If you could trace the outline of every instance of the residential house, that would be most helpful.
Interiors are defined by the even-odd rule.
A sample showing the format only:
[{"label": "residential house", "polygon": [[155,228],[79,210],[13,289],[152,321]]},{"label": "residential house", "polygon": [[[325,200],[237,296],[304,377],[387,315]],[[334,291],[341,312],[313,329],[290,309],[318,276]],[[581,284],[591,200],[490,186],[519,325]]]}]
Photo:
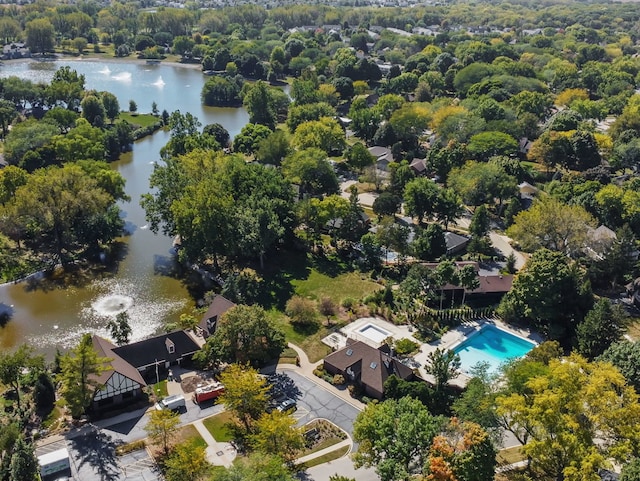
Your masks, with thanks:
[{"label": "residential house", "polygon": [[425,175],[427,171],[426,160],[427,159],[424,159],[414,158],[411,163],[410,166],[412,170],[416,176],[420,176]]},{"label": "residential house", "polygon": [[348,339],[345,347],[328,355],[324,360],[324,369],[329,373],[334,375],[339,374],[343,375],[346,380],[360,386],[365,394],[370,397],[381,400],[384,395],[384,384],[389,376],[394,375],[402,379],[410,381],[418,379],[411,368],[403,364],[398,360],[382,350],[373,347],[361,341]]},{"label": "residential house", "polygon": [[[481,275],[478,262],[472,261],[459,261],[455,263],[458,270],[467,265],[472,265],[476,271],[479,285],[476,289],[466,291],[466,297],[481,296],[491,298],[500,298],[510,290],[515,276],[511,275],[499,274]],[[441,289],[450,296],[457,296],[462,297],[462,294],[465,289],[461,286],[447,284]],[[433,269],[437,268],[438,263],[424,263],[426,267]]]},{"label": "residential house", "polygon": [[469,237],[464,236],[447,231],[444,234],[447,251],[447,255],[452,255],[457,254],[463,251],[466,247],[470,241]]},{"label": "residential house", "polygon": [[534,143],[527,138],[528,137],[524,137],[519,140],[519,145],[518,149],[519,153],[526,156],[530,150],[533,144]]},{"label": "residential house", "polygon": [[129,402],[142,395],[142,390],[147,384],[138,370],[112,351],[117,347],[107,340],[95,335],[92,339],[94,349],[99,357],[110,359],[103,367],[106,368],[94,379],[98,384],[99,388],[95,392],[93,398],[92,408],[98,409]]},{"label": "residential house", "polygon": [[215,331],[218,321],[222,315],[230,309],[236,306],[236,304],[220,295],[216,295],[210,305],[203,317],[196,328],[197,332],[205,338],[206,338],[213,334]]},{"label": "residential house", "polygon": [[189,362],[194,354],[200,350],[198,343],[185,331],[174,331],[137,342],[117,347],[107,340],[94,335],[92,339],[94,349],[99,356],[108,359],[104,366],[105,370],[94,378],[99,387],[94,394],[92,408],[99,409],[125,404],[142,395],[142,389],[148,384],[157,382],[172,365],[180,365]]},{"label": "residential house", "polygon": [[389,163],[393,162],[393,156],[390,149],[386,147],[378,146],[368,147],[369,153],[377,159],[375,163],[378,170],[387,171]]},{"label": "residential house", "polygon": [[518,187],[521,196],[531,197],[535,195],[539,192],[538,188],[537,188],[531,184],[525,181],[519,184]]},{"label": "residential house", "polygon": [[31,57],[31,53],[29,47],[27,47],[25,43],[19,42],[12,42],[14,43],[7,44],[3,46],[2,56],[1,59],[5,60]]}]

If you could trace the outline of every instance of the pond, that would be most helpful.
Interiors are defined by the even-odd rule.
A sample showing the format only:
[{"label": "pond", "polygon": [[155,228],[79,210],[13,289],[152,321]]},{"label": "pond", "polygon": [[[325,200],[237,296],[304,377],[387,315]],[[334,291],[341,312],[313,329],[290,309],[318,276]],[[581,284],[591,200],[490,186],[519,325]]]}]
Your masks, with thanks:
[{"label": "pond", "polygon": [[[37,282],[0,285],[0,301],[12,310],[11,320],[0,331],[0,349],[11,349],[26,342],[50,358],[57,348],[64,349],[74,345],[84,332],[93,332],[108,337],[105,325],[110,317],[124,310],[128,310],[133,331],[132,340],[138,340],[154,334],[165,324],[177,320],[181,313],[189,312],[195,303],[184,283],[171,251],[172,239],[162,235],[154,235],[148,228],[143,209],[139,205],[140,196],[149,191],[148,180],[161,149],[169,139],[168,132],[161,131],[135,143],[133,151],[122,156],[112,167],[120,172],[126,180],[126,191],[132,201],[120,205],[126,224],[126,235],[120,239],[119,260],[112,266],[87,274],[68,276],[62,283],[42,278]],[[248,113],[242,108],[212,108],[201,105],[200,92],[206,78],[197,68],[112,61],[71,60],[52,62],[25,61],[7,62],[0,67],[0,77],[16,76],[34,81],[49,82],[57,68],[66,64],[86,76],[86,89],[107,90],[117,96],[122,109],[127,109],[130,100],[134,100],[140,113],[150,112],[154,100],[160,110],[190,112],[204,125],[216,122],[222,124],[233,138],[248,121]]]}]

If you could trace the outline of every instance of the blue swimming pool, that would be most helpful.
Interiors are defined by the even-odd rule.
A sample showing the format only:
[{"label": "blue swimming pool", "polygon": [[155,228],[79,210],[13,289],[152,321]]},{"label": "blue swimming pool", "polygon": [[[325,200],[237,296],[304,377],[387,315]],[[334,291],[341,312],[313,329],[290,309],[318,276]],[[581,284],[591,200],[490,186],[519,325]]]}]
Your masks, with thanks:
[{"label": "blue swimming pool", "polygon": [[477,331],[464,341],[453,348],[453,351],[460,355],[462,370],[468,372],[470,368],[481,362],[485,362],[489,364],[489,372],[492,373],[496,372],[501,364],[510,359],[522,357],[537,345],[525,339],[514,335],[493,325],[484,325]]}]

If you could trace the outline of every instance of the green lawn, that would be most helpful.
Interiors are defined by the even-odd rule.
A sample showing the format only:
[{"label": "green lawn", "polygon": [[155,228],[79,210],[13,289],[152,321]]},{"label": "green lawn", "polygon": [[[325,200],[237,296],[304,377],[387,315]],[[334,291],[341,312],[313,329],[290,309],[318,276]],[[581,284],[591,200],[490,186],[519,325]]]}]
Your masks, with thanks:
[{"label": "green lawn", "polygon": [[167,396],[168,395],[167,386],[167,380],[163,380],[158,383],[153,385],[153,391],[155,395],[159,398],[163,398]]},{"label": "green lawn", "polygon": [[360,273],[354,272],[349,272],[333,276],[329,274],[321,273],[317,269],[313,268],[306,279],[297,279],[292,281],[296,294],[305,297],[320,299],[324,297],[330,297],[336,304],[340,304],[344,299],[350,297],[356,299],[361,299],[375,291],[381,289],[380,285],[368,279],[363,279]]},{"label": "green lawn", "polygon": [[140,126],[141,127],[147,127],[154,124],[158,122],[158,118],[150,114],[132,114],[129,112],[121,112],[118,119],[127,121],[131,124]]},{"label": "green lawn", "polygon": [[527,458],[521,453],[520,446],[516,446],[511,448],[501,450],[497,454],[497,460],[499,465],[506,465],[516,463],[522,461]]},{"label": "green lawn", "polygon": [[[329,335],[331,331],[324,326],[318,325],[316,329],[312,330],[307,330],[301,331],[294,328],[285,314],[277,310],[273,309],[267,312],[270,318],[285,334],[287,341],[292,342],[304,350],[311,362],[315,362],[323,358],[331,352],[330,348],[321,342],[321,339]],[[335,327],[340,324],[334,324]]]},{"label": "green lawn", "polygon": [[216,441],[221,442],[229,442],[233,439],[230,431],[225,426],[234,419],[232,415],[229,411],[225,411],[217,415],[204,419],[203,423],[206,429],[209,431]]},{"label": "green lawn", "polygon": [[178,432],[176,436],[180,443],[188,443],[192,448],[201,447],[206,448],[207,444],[195,427],[192,425],[188,425],[181,428]]},{"label": "green lawn", "polygon": [[331,452],[319,457],[313,459],[305,463],[304,464],[306,468],[310,468],[319,465],[338,459],[346,455],[349,451],[349,445],[339,449],[335,451]]}]

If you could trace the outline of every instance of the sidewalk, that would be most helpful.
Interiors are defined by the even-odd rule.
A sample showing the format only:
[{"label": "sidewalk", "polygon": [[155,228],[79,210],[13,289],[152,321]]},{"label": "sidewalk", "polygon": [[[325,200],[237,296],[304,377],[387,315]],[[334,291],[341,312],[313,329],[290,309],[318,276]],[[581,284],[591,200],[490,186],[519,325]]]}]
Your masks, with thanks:
[{"label": "sidewalk", "polygon": [[365,404],[352,397],[346,389],[341,390],[319,378],[313,374],[314,370],[324,362],[321,360],[315,363],[310,362],[305,352],[299,347],[289,342],[287,346],[295,350],[299,359],[299,367],[291,364],[279,364],[277,368],[295,371],[302,375],[319,386],[330,392],[341,399],[354,407],[360,411],[364,410]]},{"label": "sidewalk", "polygon": [[325,455],[326,454],[336,451],[344,447],[352,447],[352,443],[350,439],[347,439],[335,444],[328,447],[305,456],[299,458],[295,460],[295,464],[302,464]]},{"label": "sidewalk", "polygon": [[206,428],[201,420],[196,420],[193,425],[205,441],[207,443],[207,447],[205,453],[206,458],[211,465],[228,467],[231,466],[237,454],[236,450],[231,443],[225,442],[217,442]]}]

